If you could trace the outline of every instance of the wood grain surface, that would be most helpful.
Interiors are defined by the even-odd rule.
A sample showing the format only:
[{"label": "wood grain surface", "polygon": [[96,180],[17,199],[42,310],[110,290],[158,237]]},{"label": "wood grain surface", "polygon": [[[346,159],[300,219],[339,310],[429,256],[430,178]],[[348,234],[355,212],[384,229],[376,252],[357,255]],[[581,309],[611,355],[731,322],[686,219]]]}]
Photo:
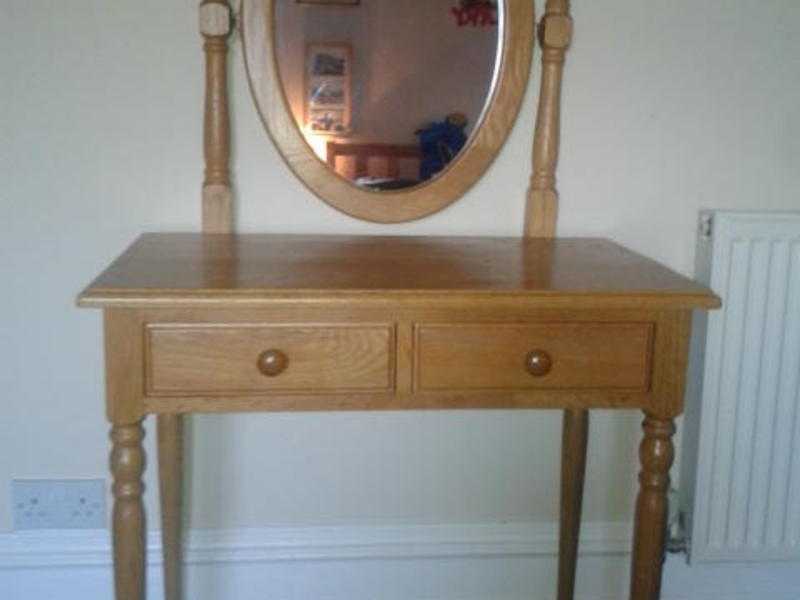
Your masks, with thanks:
[{"label": "wood grain surface", "polygon": [[643,423],[644,437],[641,443],[639,452],[641,467],[639,478],[640,489],[637,499],[632,559],[630,596],[631,600],[658,600],[660,596],[667,530],[668,494],[670,481],[669,472],[674,459],[674,446],[672,440],[675,430],[673,419],[660,419],[646,412]]},{"label": "wood grain surface", "polygon": [[231,13],[227,0],[203,0],[200,5],[199,16],[200,31],[204,41],[205,68],[204,131],[203,147],[205,166],[202,194],[202,211],[203,231],[211,233],[230,233],[233,229],[233,198],[229,173],[230,151],[230,119],[228,103],[228,74],[227,70],[228,50],[228,39],[231,23]]},{"label": "wood grain surface", "polygon": [[557,594],[557,600],[574,600],[580,530],[582,513],[584,483],[586,468],[589,425],[589,411],[584,409],[569,409],[564,411],[562,435],[560,512],[559,529],[559,552]]},{"label": "wood grain surface", "polygon": [[[293,325],[289,326],[210,324],[193,327],[186,325],[147,328],[147,389],[149,394],[211,394],[238,395],[261,391],[314,391],[320,393],[338,390],[384,391],[393,386],[394,342],[392,327],[386,325],[358,326]],[[288,358],[288,367],[275,376],[265,376],[259,366],[260,356],[269,349],[278,350]]]},{"label": "wood grain surface", "polygon": [[[671,417],[682,411],[686,344],[690,311],[626,309],[546,309],[516,301],[460,302],[457,293],[450,293],[438,304],[412,298],[366,302],[362,300],[305,304],[292,301],[265,307],[232,306],[172,307],[155,306],[144,309],[110,308],[107,312],[109,371],[109,413],[125,419],[137,419],[148,413],[272,411],[541,408],[645,408],[653,414]],[[468,360],[482,362],[486,378],[502,377],[506,384],[511,371],[527,385],[491,389],[415,389],[416,329],[433,326],[460,337],[466,328],[489,333],[495,341],[483,345],[481,336],[463,347],[475,351]],[[325,379],[303,366],[298,388],[282,387],[281,380],[292,372],[292,357],[313,355],[314,348],[300,348],[298,356],[289,344],[282,344],[290,366],[275,377],[263,376],[256,361],[264,351],[276,348],[274,335],[253,342],[247,332],[273,328],[279,322],[288,331],[311,329],[305,345],[318,338],[314,327],[390,330],[393,340],[379,344],[371,334],[357,342],[351,340],[341,346],[349,350],[325,357]],[[628,351],[597,343],[600,355],[596,359],[582,352],[579,329],[589,332],[620,331],[624,333],[607,339],[640,340]],[[558,332],[569,332],[575,339],[567,345],[567,363],[581,357],[594,362],[601,374],[592,381],[564,372]],[[550,373],[538,379],[529,374],[525,362],[528,345],[551,347],[553,363]],[[391,384],[377,388],[378,368],[372,352],[386,355]],[[463,371],[463,360],[449,360],[443,350],[429,367]],[[168,335],[154,360],[148,331],[178,332],[177,336]],[[642,381],[649,372],[649,384],[631,388],[612,387],[615,381]],[[606,367],[627,365],[624,374],[602,374]],[[153,370],[167,375],[153,390]],[[507,352],[498,336],[507,338],[509,348],[516,344],[518,352]],[[549,376],[559,376],[561,386],[547,387]],[[641,340],[652,323],[652,344]],[[563,387],[566,381],[573,385],[582,378],[587,387]],[[209,337],[198,341],[194,332],[209,332]],[[218,338],[220,330],[233,332],[231,338]],[[308,388],[314,382],[335,387]],[[447,336],[441,336],[441,348],[447,347]],[[638,348],[643,355],[634,359],[632,351]],[[525,331],[539,333],[526,339]],[[538,382],[528,388],[527,378]]]},{"label": "wood grain surface", "polygon": [[[624,388],[643,391],[649,387],[650,366],[653,325],[648,323],[606,324],[579,323],[424,325],[417,328],[415,368],[418,390],[504,389],[591,388]],[[553,363],[548,372],[540,376],[531,375],[525,360],[534,349],[545,350]]]},{"label": "wood grain surface", "polygon": [[113,477],[112,494],[114,502],[112,512],[113,552],[115,591],[115,598],[119,600],[145,600],[145,515],[142,497],[145,488],[142,480],[145,464],[145,456],[143,446],[144,431],[140,420],[130,423],[114,422],[110,435],[112,443],[110,466]]},{"label": "wood grain surface", "polygon": [[552,308],[560,302],[569,307],[600,308],[613,306],[681,308],[716,307],[720,302],[707,288],[617,244],[604,239],[547,239],[458,237],[306,236],[246,234],[242,235],[180,234],[144,234],[79,296],[79,305],[88,306],[210,303],[263,303],[281,298],[306,302],[319,298],[380,299],[415,296],[432,303],[454,291],[464,300],[472,294],[479,298],[508,296],[523,301],[537,301]]},{"label": "wood grain surface", "polygon": [[157,420],[158,471],[159,481],[161,520],[164,591],[164,600],[181,600],[183,596],[182,591],[182,528],[184,450],[183,429],[183,414],[158,414]]},{"label": "wood grain surface", "polygon": [[542,71],[533,148],[533,166],[526,207],[525,228],[526,234],[535,237],[555,237],[558,209],[558,193],[556,187],[556,171],[559,157],[561,112],[561,95],[564,65],[567,51],[572,37],[572,21],[569,11],[570,5],[569,0],[547,0],[545,12],[539,26],[539,38],[542,49]]}]

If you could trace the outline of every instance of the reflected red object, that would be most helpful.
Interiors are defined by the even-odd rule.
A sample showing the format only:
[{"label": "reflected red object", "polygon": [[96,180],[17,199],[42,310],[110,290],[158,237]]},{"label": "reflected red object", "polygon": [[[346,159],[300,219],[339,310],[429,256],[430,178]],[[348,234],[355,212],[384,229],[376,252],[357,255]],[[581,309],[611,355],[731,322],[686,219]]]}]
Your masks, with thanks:
[{"label": "reflected red object", "polygon": [[493,3],[488,1],[484,2],[466,1],[468,2],[462,2],[461,6],[451,8],[451,13],[455,17],[457,26],[462,27],[468,26],[477,27],[489,27],[497,25],[497,6]]}]

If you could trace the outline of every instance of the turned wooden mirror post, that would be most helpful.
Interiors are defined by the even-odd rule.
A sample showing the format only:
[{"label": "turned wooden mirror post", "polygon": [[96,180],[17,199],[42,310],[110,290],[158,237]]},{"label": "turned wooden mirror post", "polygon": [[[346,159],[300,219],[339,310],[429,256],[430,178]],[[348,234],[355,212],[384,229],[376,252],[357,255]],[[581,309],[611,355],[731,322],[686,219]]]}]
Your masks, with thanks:
[{"label": "turned wooden mirror post", "polygon": [[205,67],[204,142],[205,172],[202,194],[202,205],[203,231],[209,233],[231,233],[233,229],[233,203],[229,171],[230,149],[230,132],[227,83],[227,63],[228,37],[231,31],[232,15],[227,0],[205,0],[200,6],[200,30],[204,39]]}]

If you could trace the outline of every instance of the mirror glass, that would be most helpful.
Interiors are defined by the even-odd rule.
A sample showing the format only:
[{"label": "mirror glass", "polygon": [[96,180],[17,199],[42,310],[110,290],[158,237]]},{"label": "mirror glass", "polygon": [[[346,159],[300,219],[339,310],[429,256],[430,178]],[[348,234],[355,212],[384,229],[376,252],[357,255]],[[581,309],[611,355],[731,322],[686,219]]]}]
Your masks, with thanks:
[{"label": "mirror glass", "polygon": [[499,57],[504,2],[493,0],[274,0],[274,51],[283,92],[294,120],[311,149],[329,169],[366,191],[398,190],[422,185],[440,175],[460,154],[479,127],[493,91]]}]

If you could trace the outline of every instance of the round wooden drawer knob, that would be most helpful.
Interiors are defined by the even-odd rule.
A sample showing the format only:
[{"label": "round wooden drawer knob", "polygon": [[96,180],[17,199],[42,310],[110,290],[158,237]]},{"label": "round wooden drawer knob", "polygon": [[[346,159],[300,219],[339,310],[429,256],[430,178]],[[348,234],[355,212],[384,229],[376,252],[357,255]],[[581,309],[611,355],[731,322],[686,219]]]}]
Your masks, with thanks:
[{"label": "round wooden drawer knob", "polygon": [[527,369],[530,374],[536,377],[546,376],[551,371],[552,365],[552,359],[546,351],[537,349],[532,351],[527,355],[525,363]]},{"label": "round wooden drawer knob", "polygon": [[269,349],[260,354],[257,361],[257,367],[262,374],[271,377],[277,376],[285,371],[288,366],[289,361],[287,356],[282,351],[275,349]]}]

